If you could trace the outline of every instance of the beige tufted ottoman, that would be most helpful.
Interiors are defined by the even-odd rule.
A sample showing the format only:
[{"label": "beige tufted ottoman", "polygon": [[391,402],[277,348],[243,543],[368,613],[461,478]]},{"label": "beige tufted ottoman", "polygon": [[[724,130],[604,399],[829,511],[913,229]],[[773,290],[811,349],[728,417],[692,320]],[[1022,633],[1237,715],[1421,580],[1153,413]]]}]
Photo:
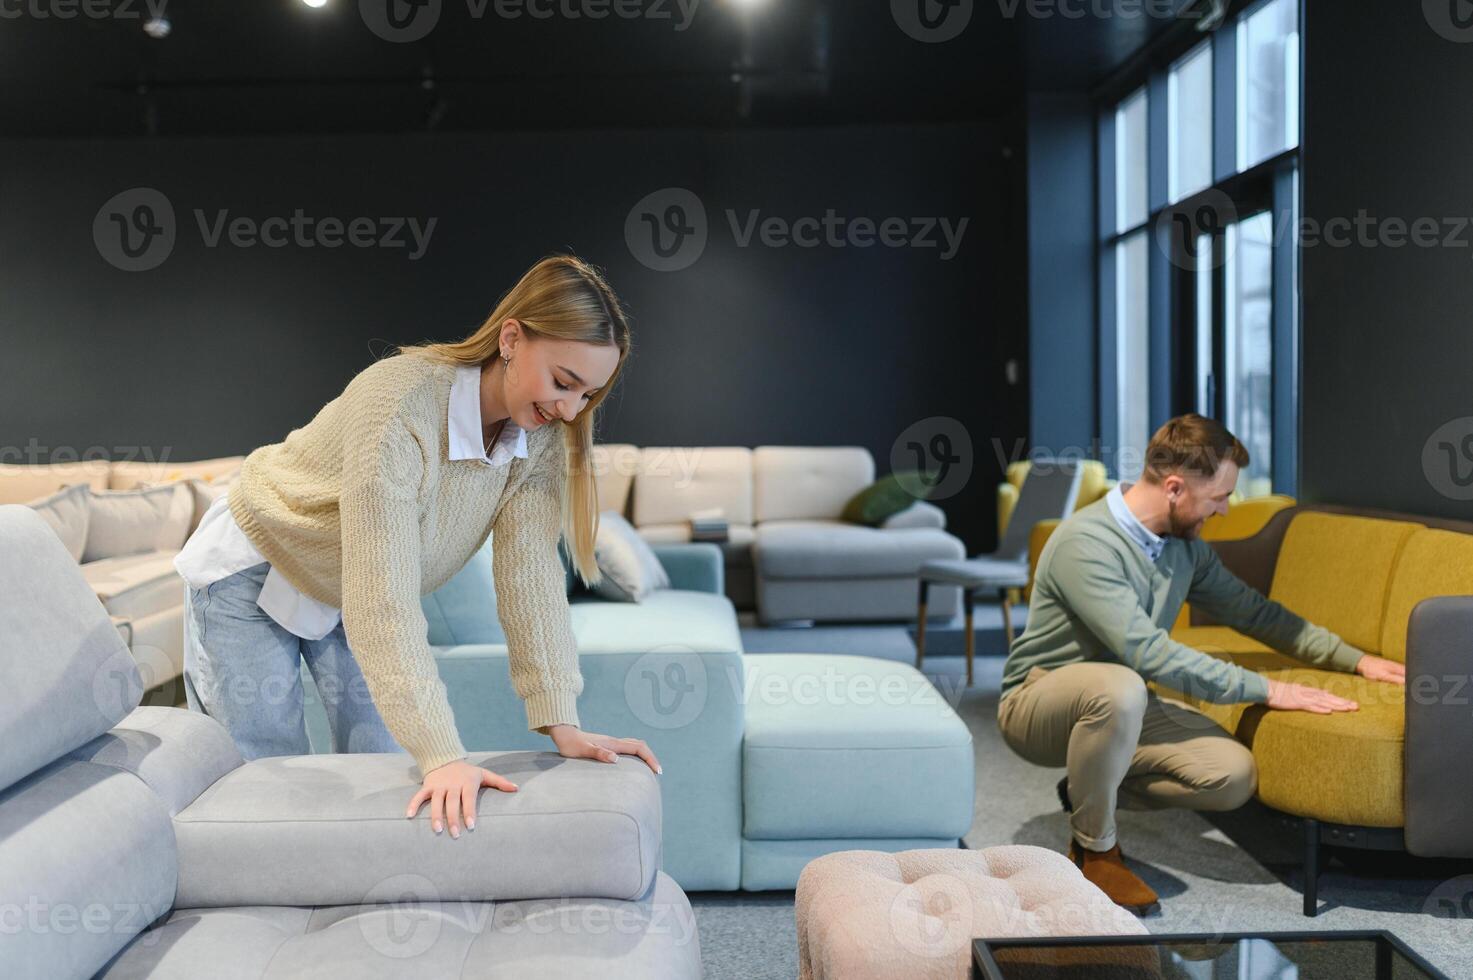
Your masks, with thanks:
[{"label": "beige tufted ottoman", "polygon": [[802,870],[795,892],[800,980],[874,980],[903,977],[909,980],[965,980],[970,974],[973,937],[1143,934],[1147,931],[1134,916],[1117,906],[1083,876],[1066,856],[1037,846],[1007,845],[977,850],[954,848],[916,849],[892,853],[870,850],[837,851],[810,861]]}]

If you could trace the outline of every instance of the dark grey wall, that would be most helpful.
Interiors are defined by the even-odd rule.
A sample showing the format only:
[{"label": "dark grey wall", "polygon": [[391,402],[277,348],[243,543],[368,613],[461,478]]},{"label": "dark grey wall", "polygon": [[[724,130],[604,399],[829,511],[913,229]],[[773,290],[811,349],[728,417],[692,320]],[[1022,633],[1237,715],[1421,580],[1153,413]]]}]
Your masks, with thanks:
[{"label": "dark grey wall", "polygon": [[1027,120],[1028,189],[1028,276],[1030,353],[1031,448],[1052,454],[1087,455],[1097,431],[1096,310],[1094,220],[1093,113],[1088,96],[1080,94],[1034,94],[1029,97]]},{"label": "dark grey wall", "polygon": [[[246,452],[303,424],[389,343],[463,337],[528,266],[548,250],[570,249],[603,266],[634,316],[636,356],[603,414],[600,438],[646,445],[859,444],[872,449],[881,473],[888,471],[891,444],[909,423],[931,416],[952,416],[969,429],[978,458],[969,489],[943,503],[972,551],[991,545],[992,489],[1000,471],[989,440],[1009,442],[1026,434],[1026,385],[1007,386],[1002,364],[1026,353],[1021,157],[1010,127],[958,125],[726,131],[683,130],[89,142],[0,142],[0,333],[0,452],[129,448],[180,460]],[[938,248],[737,247],[723,212],[728,208],[784,217],[943,217],[969,219],[955,258],[942,262]],[[205,247],[193,211],[263,219],[301,209],[310,217],[437,218],[425,256],[412,262],[404,248]],[[698,193],[710,218],[710,240],[700,259],[683,272],[655,273],[634,259],[624,239],[625,216],[644,195],[672,185]],[[164,191],[176,213],[177,241],[167,261],[149,272],[123,272],[104,261],[93,240],[94,217],[113,194],[139,185]]]},{"label": "dark grey wall", "polygon": [[[1473,82],[1473,30],[1456,43],[1439,34],[1423,11],[1440,5],[1377,3],[1347,5],[1327,0],[1305,0],[1305,73],[1302,201],[1309,228],[1325,229],[1331,219],[1354,222],[1362,212],[1390,237],[1372,245],[1305,244],[1302,250],[1303,369],[1300,497],[1307,501],[1365,505],[1453,518],[1473,513],[1473,501],[1449,495],[1449,458],[1434,447],[1432,465],[1424,469],[1423,448],[1449,421],[1465,419],[1437,440],[1473,433],[1473,231],[1466,226],[1473,209],[1473,121],[1465,96]],[[1420,217],[1437,221],[1439,245],[1422,248],[1396,237],[1388,220],[1410,224]],[[1461,224],[1460,243],[1450,247],[1440,243]],[[1464,476],[1473,468],[1473,453],[1460,458]],[[1460,437],[1451,442],[1462,456]]]}]

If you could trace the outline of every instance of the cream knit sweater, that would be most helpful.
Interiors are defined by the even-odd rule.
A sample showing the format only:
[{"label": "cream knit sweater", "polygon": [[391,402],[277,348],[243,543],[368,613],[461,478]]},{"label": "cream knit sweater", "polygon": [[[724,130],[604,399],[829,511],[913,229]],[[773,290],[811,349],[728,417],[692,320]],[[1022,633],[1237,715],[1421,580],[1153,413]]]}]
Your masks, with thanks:
[{"label": "cream knit sweater", "polygon": [[576,699],[583,686],[565,591],[565,571],[557,553],[566,476],[566,456],[558,423],[546,424],[527,433],[527,456],[496,467],[474,460],[449,460],[448,401],[456,367],[395,354],[364,369],[306,425],[248,454],[229,497],[230,510],[243,532],[289,583],[308,596],[341,609],[346,637],[389,732],[413,757],[422,774],[466,755],[430,648],[420,598],[444,585],[492,537],[498,615],[507,639],[511,682],[526,706],[529,730],[562,723],[577,725]]}]

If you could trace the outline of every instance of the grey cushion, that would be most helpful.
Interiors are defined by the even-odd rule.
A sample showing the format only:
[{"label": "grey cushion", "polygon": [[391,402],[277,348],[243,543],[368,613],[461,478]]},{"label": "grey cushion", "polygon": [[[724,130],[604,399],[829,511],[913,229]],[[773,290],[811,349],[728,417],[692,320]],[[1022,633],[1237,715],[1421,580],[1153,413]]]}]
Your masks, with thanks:
[{"label": "grey cushion", "polygon": [[136,620],[181,606],[180,577],[172,562],[178,551],[155,551],[102,559],[81,565],[83,576],[111,615]]},{"label": "grey cushion", "polygon": [[90,976],[149,923],[169,910],[174,889],[176,866],[168,811],[143,782],[130,774],[94,764],[67,760],[42,770],[0,794],[0,973],[9,978]]},{"label": "grey cushion", "polygon": [[226,729],[217,721],[201,713],[174,708],[149,706],[137,708],[113,729],[71,753],[69,757],[133,773],[145,782],[164,803],[171,816],[180,812],[223,775],[245,762]]},{"label": "grey cushion", "polygon": [[275,980],[283,978],[340,976],[358,978],[436,977],[451,980],[600,980],[637,977],[643,980],[694,980],[700,976],[700,949],[694,914],[685,895],[669,876],[660,873],[645,894],[633,900],[597,899],[520,900],[494,903],[430,901],[426,880],[412,874],[385,883],[384,903],[323,908],[257,906],[238,908],[177,910],[136,941],[99,975],[100,980],[190,980],[207,975],[216,980]]},{"label": "grey cushion", "polygon": [[80,561],[85,547],[90,517],[90,491],[85,482],[69,486],[48,496],[31,501],[26,505],[37,511],[63,542],[74,560]]},{"label": "grey cushion", "polygon": [[1027,560],[1032,528],[1041,521],[1048,519],[1063,519],[1073,512],[1081,480],[1081,467],[1074,460],[1033,459],[1003,537],[993,557],[1008,561]]},{"label": "grey cushion", "polygon": [[669,578],[649,544],[624,517],[611,510],[600,513],[595,549],[601,579],[593,588],[594,593],[605,600],[623,602],[641,602],[656,590],[670,588]]},{"label": "grey cushion", "polygon": [[932,528],[879,529],[836,521],[808,520],[780,520],[761,523],[757,527],[753,549],[755,566],[762,577],[784,579],[853,578],[913,575],[923,562],[932,559],[964,557],[965,549],[959,540],[943,530]]},{"label": "grey cushion", "polygon": [[189,535],[195,511],[194,492],[186,483],[172,483],[150,488],[124,491],[91,491],[89,526],[82,562],[92,562],[104,558],[155,551],[179,551]]},{"label": "grey cushion", "polygon": [[656,870],[661,832],[660,789],[655,774],[637,757],[621,756],[616,764],[565,758],[551,752],[472,752],[469,759],[519,784],[518,793],[483,789],[479,795],[477,828],[456,838],[432,832],[427,805],[411,822],[403,812],[422,781],[408,754],[319,755],[257,759],[231,771],[174,818],[180,867],[177,906],[208,907],[242,904],[354,904],[368,901],[385,880],[409,869],[436,883],[439,900],[483,901],[568,895],[635,899],[648,888]]},{"label": "grey cushion", "polygon": [[1027,585],[1029,567],[1027,561],[1006,561],[985,557],[979,557],[974,559],[928,561],[921,566],[919,576],[927,581],[959,585],[966,588],[1021,588]]},{"label": "grey cushion", "polygon": [[121,636],[59,538],[37,513],[24,505],[0,505],[0,669],[0,789],[106,732],[138,704],[143,690],[136,665]]}]

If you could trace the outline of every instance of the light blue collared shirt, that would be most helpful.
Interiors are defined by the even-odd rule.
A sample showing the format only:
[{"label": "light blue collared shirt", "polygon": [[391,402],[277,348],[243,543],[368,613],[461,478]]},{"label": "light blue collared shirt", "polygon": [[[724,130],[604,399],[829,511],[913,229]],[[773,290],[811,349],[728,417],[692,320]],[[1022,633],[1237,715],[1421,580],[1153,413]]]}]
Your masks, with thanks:
[{"label": "light blue collared shirt", "polygon": [[510,418],[507,419],[489,456],[485,453],[480,401],[480,367],[476,365],[461,365],[456,370],[448,401],[448,415],[447,426],[449,459],[454,460],[476,460],[494,466],[502,465],[513,457],[528,458],[526,432]]},{"label": "light blue collared shirt", "polygon": [[1165,537],[1154,533],[1143,525],[1133,513],[1123,498],[1124,488],[1119,483],[1106,494],[1107,505],[1115,520],[1130,538],[1139,546],[1153,563],[1159,559],[1165,544]]}]

